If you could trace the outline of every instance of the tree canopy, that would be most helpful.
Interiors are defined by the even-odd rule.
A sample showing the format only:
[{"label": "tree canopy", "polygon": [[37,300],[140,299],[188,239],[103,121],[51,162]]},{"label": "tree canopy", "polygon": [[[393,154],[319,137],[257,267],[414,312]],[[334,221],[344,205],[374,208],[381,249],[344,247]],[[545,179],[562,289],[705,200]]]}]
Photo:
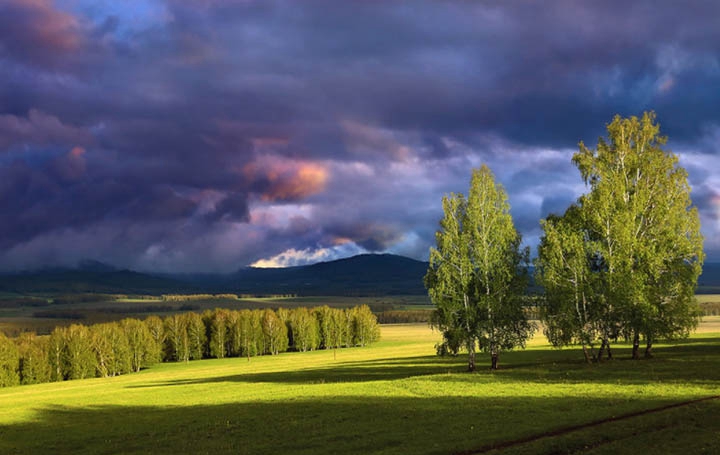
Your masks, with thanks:
[{"label": "tree canopy", "polygon": [[594,340],[601,339],[601,351],[612,339],[622,336],[633,340],[633,358],[637,358],[641,337],[647,342],[646,355],[650,355],[654,339],[686,336],[697,324],[699,315],[694,293],[704,257],[698,212],[692,205],[686,170],[679,166],[677,156],[663,147],[668,139],[661,135],[654,113],[645,113],[641,118],[616,116],[607,127],[607,138],[600,138],[596,149],[590,149],[581,142],[573,160],[589,190],[562,217],[552,216],[543,221],[544,236],[541,240],[537,264],[537,276],[545,291],[544,317],[549,337],[554,344],[560,345],[575,341],[591,347]]},{"label": "tree canopy", "polygon": [[503,187],[495,182],[494,175],[484,164],[480,169],[473,169],[468,197],[453,193],[443,198],[443,217],[436,235],[437,247],[430,250],[430,262],[425,281],[431,300],[436,305],[431,324],[443,332],[444,342],[438,346],[438,353],[456,353],[463,347],[468,353],[468,370],[475,370],[475,350],[479,349],[491,354],[491,368],[496,370],[499,352],[523,345],[533,331],[533,326],[528,322],[524,312],[522,299],[527,287],[527,274],[524,265],[528,260],[529,250],[520,248],[521,237],[515,228],[509,210],[506,193]]}]

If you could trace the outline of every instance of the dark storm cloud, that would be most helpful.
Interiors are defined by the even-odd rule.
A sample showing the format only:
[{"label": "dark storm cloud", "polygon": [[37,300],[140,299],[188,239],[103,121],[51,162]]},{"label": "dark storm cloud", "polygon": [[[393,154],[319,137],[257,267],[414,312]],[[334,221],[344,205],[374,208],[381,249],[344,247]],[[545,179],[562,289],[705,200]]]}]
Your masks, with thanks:
[{"label": "dark storm cloud", "polygon": [[[718,156],[716,133],[720,120],[720,52],[719,3],[708,1],[685,2],[682,7],[655,2],[550,3],[422,2],[161,1],[149,0],[130,4],[97,0],[9,0],[0,5],[0,240],[5,251],[0,268],[14,268],[81,258],[80,253],[127,266],[184,270],[229,269],[292,249],[313,257],[314,251],[392,251],[423,257],[433,240],[444,192],[466,191],[471,167],[487,162],[508,191],[515,221],[529,240],[539,235],[539,218],[565,209],[584,189],[569,159],[579,139],[593,145],[614,114],[634,115],[653,108],[672,143],[700,157],[687,162],[708,237],[720,230],[714,196],[720,183],[708,161]],[[302,254],[286,255],[295,262]]]},{"label": "dark storm cloud", "polygon": [[45,66],[52,66],[61,62],[66,55],[74,51],[80,47],[82,39],[77,19],[72,15],[55,9],[51,1],[39,0],[34,1],[20,0],[6,0],[0,6],[0,57],[6,57],[27,64]]},{"label": "dark storm cloud", "polygon": [[58,118],[35,109],[30,109],[26,116],[18,116],[10,114],[0,115],[0,152],[12,150],[17,147],[29,145],[52,145],[73,143],[78,144],[87,144],[91,142],[91,135],[79,128],[61,123]]}]

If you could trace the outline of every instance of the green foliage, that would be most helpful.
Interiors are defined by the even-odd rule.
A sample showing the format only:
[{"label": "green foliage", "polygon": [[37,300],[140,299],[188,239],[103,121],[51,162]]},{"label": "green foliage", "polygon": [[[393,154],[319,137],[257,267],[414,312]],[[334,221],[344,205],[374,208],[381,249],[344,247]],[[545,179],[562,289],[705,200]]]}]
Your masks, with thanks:
[{"label": "green foliage", "polygon": [[190,356],[190,350],[187,326],[187,318],[181,314],[177,314],[166,317],[164,321],[165,345],[165,358],[169,360],[189,362]]},{"label": "green foliage", "polygon": [[334,349],[341,348],[347,338],[346,334],[347,324],[344,310],[331,307],[330,312],[328,336],[328,345]]},{"label": "green foliage", "polygon": [[[144,321],[129,318],[118,322],[97,324],[89,327],[78,325],[55,328],[49,336],[39,338],[33,333],[26,333],[8,343],[10,353],[19,353],[11,363],[16,366],[7,369],[17,372],[19,381],[26,384],[93,377],[111,377],[142,369],[162,360],[186,362],[209,357],[249,357],[266,354],[276,355],[291,348],[300,351],[310,351],[318,348],[320,341],[320,326],[318,318],[326,310],[301,308],[290,310],[249,310],[235,311],[223,309],[208,310],[202,316],[196,313],[175,314],[162,319],[152,315]],[[333,348],[345,346],[366,345],[378,340],[379,330],[376,319],[367,306],[345,309],[327,309]],[[288,326],[294,331],[295,346],[289,346]],[[17,383],[8,379],[5,385]]]},{"label": "green foliage", "polygon": [[704,257],[698,212],[692,205],[686,171],[678,165],[678,157],[663,148],[667,139],[661,135],[653,113],[645,113],[642,118],[616,116],[607,127],[608,137],[599,139],[596,149],[589,149],[582,142],[573,159],[590,190],[562,217],[551,217],[543,223],[545,234],[541,242],[538,264],[538,280],[547,291],[544,315],[551,341],[558,345],[578,342],[591,345],[599,337],[604,345],[621,335],[634,341],[633,358],[637,358],[640,338],[645,337],[648,355],[655,339],[684,337],[697,325],[700,313],[694,295]]},{"label": "green foliage", "polygon": [[353,321],[353,340],[352,344],[356,346],[365,346],[379,340],[380,335],[380,331],[376,316],[371,311],[367,305],[362,305],[349,309],[352,315]]},{"label": "green foliage", "polygon": [[239,299],[238,295],[234,294],[164,294],[160,297],[162,301],[171,302],[178,302],[198,300],[237,300]]},{"label": "green foliage", "polygon": [[321,349],[326,349],[334,347],[331,340],[333,339],[332,328],[332,311],[330,307],[324,304],[323,306],[314,308],[313,311],[314,315],[318,322],[319,334],[319,344]]},{"label": "green foliage", "polygon": [[20,368],[20,359],[17,347],[13,341],[0,332],[0,387],[5,387],[19,384],[20,380],[19,370]]},{"label": "green foliage", "polygon": [[209,356],[217,358],[224,358],[229,351],[228,346],[228,318],[231,311],[220,309],[216,309],[207,316],[207,323],[209,326]]},{"label": "green foliage", "polygon": [[405,323],[416,323],[420,322],[429,323],[432,315],[432,310],[389,310],[387,311],[382,311],[376,314],[378,323],[382,324]]},{"label": "green foliage", "polygon": [[240,310],[238,317],[237,324],[234,328],[234,333],[239,343],[240,349],[239,354],[249,359],[250,357],[262,354],[264,351],[264,342],[262,328],[260,321],[261,312],[256,310],[255,311],[247,310]]},{"label": "green foliage", "polygon": [[110,377],[127,373],[133,370],[133,360],[131,351],[126,332],[123,329],[118,323],[111,323],[97,324],[90,327],[92,342],[92,346],[96,356],[96,361],[97,375],[101,377]]},{"label": "green foliage", "polygon": [[184,313],[185,325],[187,331],[188,351],[189,359],[195,360],[202,359],[205,353],[207,342],[206,329],[201,316],[195,312]]},{"label": "green foliage", "polygon": [[285,307],[281,307],[276,310],[276,313],[280,320],[285,324],[287,329],[288,343],[288,347],[290,348],[294,346],[293,334],[292,325],[291,310]]},{"label": "green foliage", "polygon": [[38,337],[34,332],[25,332],[18,336],[16,340],[20,357],[20,379],[22,384],[33,384],[49,382],[51,377],[51,367],[48,355],[49,351],[49,336]]},{"label": "green foliage", "polygon": [[64,327],[56,327],[50,334],[47,346],[48,348],[48,356],[50,368],[50,380],[54,382],[66,380],[65,373],[66,368],[65,366],[64,355],[66,343],[66,333],[67,329]]},{"label": "green foliage", "polygon": [[97,364],[95,354],[93,348],[93,341],[90,329],[86,326],[77,324],[73,324],[64,331],[65,341],[65,349],[63,355],[64,375],[66,379],[81,379],[94,377]]},{"label": "green foliage", "polygon": [[594,341],[603,335],[608,339],[614,326],[614,321],[606,308],[605,301],[597,291],[597,273],[593,273],[596,259],[582,227],[582,220],[579,207],[571,206],[562,217],[552,215],[541,222],[545,233],[539,245],[539,255],[536,261],[536,282],[544,288],[544,294],[540,308],[540,316],[544,323],[544,332],[550,342],[556,347],[560,347],[575,343],[581,344],[589,361],[588,346],[592,352]]},{"label": "green foliage", "polygon": [[292,338],[292,345],[295,349],[303,352],[317,349],[320,342],[320,331],[318,321],[310,310],[304,307],[300,307],[292,310],[289,315]]},{"label": "green foliage", "polygon": [[225,322],[226,326],[226,351],[229,357],[233,357],[242,356],[242,328],[240,318],[240,312],[236,311],[228,311]]},{"label": "green foliage", "polygon": [[156,316],[151,316],[142,321],[147,328],[152,341],[148,348],[148,363],[151,364],[157,362],[166,361],[166,356],[165,345],[166,337],[163,320]]},{"label": "green foliage", "polygon": [[120,326],[124,332],[127,340],[131,369],[136,372],[157,362],[158,360],[158,344],[145,323],[136,319],[127,318],[121,321]]},{"label": "green foliage", "polygon": [[275,311],[269,309],[262,311],[262,317],[261,321],[263,334],[265,342],[265,348],[267,353],[274,355],[287,350],[288,346],[288,341],[287,326],[280,318]]},{"label": "green foliage", "polygon": [[523,264],[528,261],[529,250],[520,248],[521,238],[513,225],[506,194],[501,185],[495,183],[493,174],[486,165],[473,171],[468,199],[461,194],[451,194],[443,198],[444,217],[440,220],[440,229],[436,234],[437,248],[431,248],[429,268],[425,280],[431,300],[437,307],[431,323],[445,335],[444,344],[438,347],[438,353],[456,352],[461,345],[469,352],[468,370],[475,370],[475,347],[491,354],[491,368],[495,370],[500,351],[524,346],[526,339],[533,334],[534,326],[527,321],[521,300],[527,286],[527,277]]}]

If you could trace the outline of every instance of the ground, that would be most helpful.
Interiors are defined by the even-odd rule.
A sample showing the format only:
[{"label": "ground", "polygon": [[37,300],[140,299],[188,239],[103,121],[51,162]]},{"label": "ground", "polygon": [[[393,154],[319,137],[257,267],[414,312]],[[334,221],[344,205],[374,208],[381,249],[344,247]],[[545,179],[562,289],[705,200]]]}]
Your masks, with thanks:
[{"label": "ground", "polygon": [[527,350],[503,354],[498,373],[482,367],[490,360],[479,357],[479,373],[465,374],[465,358],[433,356],[439,336],[424,325],[383,325],[382,341],[370,347],[338,350],[336,359],[331,351],[285,354],[247,359],[224,359],[157,365],[142,372],[109,379],[94,379],[0,389],[0,453],[323,453],[484,453],[502,447],[502,453],[716,453],[720,448],[720,400],[712,399],[646,413],[660,408],[720,395],[720,317],[709,317],[692,338],[678,343],[657,345],[655,360],[630,361],[628,346],[616,347],[617,360],[599,365],[586,365],[578,349],[554,350],[538,335]]}]

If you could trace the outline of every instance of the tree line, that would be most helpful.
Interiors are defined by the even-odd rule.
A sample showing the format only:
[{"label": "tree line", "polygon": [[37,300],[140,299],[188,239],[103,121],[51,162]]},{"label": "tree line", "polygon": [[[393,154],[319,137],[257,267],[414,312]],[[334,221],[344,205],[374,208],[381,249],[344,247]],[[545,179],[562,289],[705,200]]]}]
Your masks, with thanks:
[{"label": "tree line", "polygon": [[[694,295],[704,258],[698,211],[691,202],[687,173],[678,163],[678,157],[663,147],[668,139],[661,135],[654,113],[645,113],[641,118],[616,116],[607,127],[607,138],[601,138],[593,150],[582,144],[572,158],[588,190],[561,215],[552,214],[540,222],[543,230],[535,262],[535,280],[543,292],[534,299],[548,340],[556,347],[579,344],[588,362],[612,358],[611,344],[621,339],[632,342],[632,359],[638,359],[641,340],[645,342],[645,356],[650,358],[655,340],[685,337],[697,326],[701,313]],[[472,171],[469,195],[451,193],[442,199],[444,215],[436,235],[437,248],[432,248],[425,283],[435,308],[430,324],[442,332],[444,341],[437,346],[438,354],[456,354],[462,349],[468,352],[468,370],[475,369],[475,350],[491,353],[491,369],[497,368],[499,352],[523,346],[536,327],[528,321],[523,295],[527,293],[529,254],[513,224],[506,192],[486,165]]]},{"label": "tree line", "polygon": [[222,294],[163,294],[160,296],[160,300],[170,302],[177,302],[199,300],[235,300],[257,298],[280,299],[295,298],[298,294],[242,294],[224,293]]},{"label": "tree line", "polygon": [[98,377],[109,377],[138,371],[158,362],[187,361],[208,358],[243,357],[248,358],[260,355],[274,355],[288,351],[306,351],[368,345],[379,339],[379,326],[376,318],[367,305],[343,309],[325,306],[310,308],[243,310],[214,309],[200,314],[192,312],[170,315],[164,318],[154,315],[142,320],[130,318],[119,321],[86,326],[78,324],[55,328],[50,335],[42,336],[29,332],[12,339],[0,333],[0,386],[7,386]]}]

